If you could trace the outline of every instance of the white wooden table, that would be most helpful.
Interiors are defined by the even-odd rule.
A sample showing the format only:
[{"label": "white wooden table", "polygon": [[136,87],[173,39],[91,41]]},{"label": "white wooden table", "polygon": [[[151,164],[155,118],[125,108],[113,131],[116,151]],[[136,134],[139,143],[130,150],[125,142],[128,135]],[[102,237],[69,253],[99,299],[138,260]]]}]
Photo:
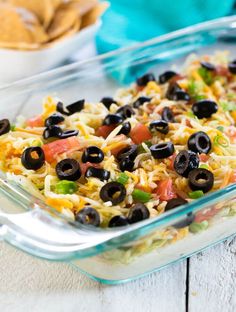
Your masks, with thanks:
[{"label": "white wooden table", "polygon": [[[105,311],[112,312],[128,311],[163,312],[232,312],[236,311],[236,239],[229,240],[189,259],[138,280],[129,283],[116,286],[106,286],[90,280],[67,264],[49,262],[37,259],[14,249],[4,243],[0,243],[0,312],[62,312],[66,311],[87,312],[101,312]],[[93,49],[89,47],[89,54],[93,53]]]},{"label": "white wooden table", "polygon": [[232,239],[218,245],[187,260],[171,266],[159,272],[154,273],[141,279],[128,283],[115,286],[102,285],[89,279],[66,264],[49,262],[37,259],[18,251],[4,243],[0,243],[0,312],[71,312],[101,312],[105,311],[114,312],[126,311],[133,312],[143,311],[148,312],[204,312],[236,312],[236,239]]}]

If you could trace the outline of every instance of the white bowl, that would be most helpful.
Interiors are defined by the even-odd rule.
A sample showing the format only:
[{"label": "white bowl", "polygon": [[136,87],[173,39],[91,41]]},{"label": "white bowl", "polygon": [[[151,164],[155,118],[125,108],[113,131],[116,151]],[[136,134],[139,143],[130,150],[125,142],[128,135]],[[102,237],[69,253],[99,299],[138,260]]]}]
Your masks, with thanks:
[{"label": "white bowl", "polygon": [[83,29],[79,32],[46,48],[39,50],[29,51],[25,51],[5,49],[0,49],[0,83],[7,83],[34,75],[39,73],[50,69],[58,65],[70,57],[71,57],[76,51],[78,55],[78,50],[84,48],[86,44],[87,44],[93,40],[96,33],[101,24],[100,19],[96,23]]}]

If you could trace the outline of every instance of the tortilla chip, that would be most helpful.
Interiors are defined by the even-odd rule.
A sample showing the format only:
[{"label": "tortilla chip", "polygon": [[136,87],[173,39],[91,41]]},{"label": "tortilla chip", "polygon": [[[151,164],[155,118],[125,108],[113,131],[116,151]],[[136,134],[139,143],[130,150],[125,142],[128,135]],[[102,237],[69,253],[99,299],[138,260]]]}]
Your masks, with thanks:
[{"label": "tortilla chip", "polygon": [[31,43],[33,44],[28,43],[16,42],[4,42],[0,41],[0,48],[2,49],[25,50],[39,50],[42,45],[41,44]]},{"label": "tortilla chip", "polygon": [[109,3],[107,2],[103,2],[98,4],[94,7],[88,12],[83,16],[82,17],[82,22],[81,29],[90,25],[94,24],[98,19],[104,12],[109,6]]},{"label": "tortilla chip", "polygon": [[64,1],[62,0],[49,0],[47,1],[51,1],[52,5],[55,11],[62,3],[63,5]]},{"label": "tortilla chip", "polygon": [[36,16],[27,10],[23,8],[17,8],[9,4],[5,3],[6,4],[0,3],[0,18],[1,22],[0,33],[0,47],[17,49],[19,48],[38,43],[42,43],[47,41],[48,37],[44,30],[40,24]]},{"label": "tortilla chip", "polygon": [[51,41],[52,40],[56,38],[61,36],[71,29],[76,23],[80,22],[77,15],[76,11],[68,8],[60,8],[57,10],[53,20],[48,30],[48,34]]},{"label": "tortilla chip", "polygon": [[65,2],[60,6],[62,7],[71,8],[77,11],[79,16],[82,16],[89,12],[89,11],[97,5],[98,1],[96,0],[70,0],[72,1]]},{"label": "tortilla chip", "polygon": [[[0,18],[1,22],[0,33],[0,42],[17,43],[17,42],[32,43],[33,39],[25,24],[24,20],[17,10],[18,9],[14,7],[9,4],[1,3],[0,6]],[[31,17],[32,19],[32,14]]]},{"label": "tortilla chip", "polygon": [[43,48],[48,48],[53,45],[59,42],[60,41],[65,40],[67,38],[72,36],[76,33],[77,33],[80,27],[80,23],[81,24],[79,20],[77,20],[73,26],[73,27],[68,30],[63,34],[59,37],[58,37],[52,41],[44,44],[44,45],[40,46]]},{"label": "tortilla chip", "polygon": [[9,2],[15,6],[24,8],[30,11],[36,15],[39,19],[39,21],[43,24],[45,28],[47,28],[51,21],[53,17],[54,13],[54,8],[53,3],[49,0],[8,0]]}]

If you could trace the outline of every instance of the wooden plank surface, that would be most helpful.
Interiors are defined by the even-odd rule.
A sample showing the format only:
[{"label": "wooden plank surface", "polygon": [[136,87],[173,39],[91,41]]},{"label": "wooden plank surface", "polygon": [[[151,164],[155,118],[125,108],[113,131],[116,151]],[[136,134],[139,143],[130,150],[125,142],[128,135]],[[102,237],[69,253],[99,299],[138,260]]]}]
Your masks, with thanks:
[{"label": "wooden plank surface", "polygon": [[145,311],[150,312],[185,312],[186,268],[185,261],[158,272],[152,274],[141,279],[128,283],[114,286],[102,285],[97,282],[91,280],[67,264],[49,262],[34,258],[15,249],[1,242],[0,247],[0,312],[62,312],[66,311],[87,312],[118,312],[122,311],[137,312]]},{"label": "wooden plank surface", "polygon": [[236,276],[236,238],[232,239],[229,239],[225,242],[211,248],[206,251],[195,256],[190,259],[189,272],[189,286],[188,311],[191,312],[203,312],[201,311],[214,312],[218,311],[227,312],[232,312],[236,311],[236,282],[235,284]]}]

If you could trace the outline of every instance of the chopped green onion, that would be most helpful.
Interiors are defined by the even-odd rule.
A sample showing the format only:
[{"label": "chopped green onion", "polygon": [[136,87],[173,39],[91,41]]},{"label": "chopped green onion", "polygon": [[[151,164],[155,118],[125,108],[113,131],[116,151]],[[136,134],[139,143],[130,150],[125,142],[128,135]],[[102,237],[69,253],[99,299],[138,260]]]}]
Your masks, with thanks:
[{"label": "chopped green onion", "polygon": [[123,172],[121,173],[120,174],[118,178],[117,181],[118,182],[124,185],[128,182],[129,177],[124,173]]},{"label": "chopped green onion", "polygon": [[220,101],[219,100],[219,105],[221,106],[224,111],[235,111],[236,109],[236,104],[234,102]]},{"label": "chopped green onion", "polygon": [[229,146],[229,144],[227,140],[227,139],[220,135],[216,135],[214,138],[214,143],[216,146],[220,146],[225,148]]},{"label": "chopped green onion", "polygon": [[206,97],[206,96],[201,94],[197,95],[196,95],[192,97],[194,99],[192,100],[199,101],[207,98]]},{"label": "chopped green onion", "polygon": [[190,198],[195,199],[202,197],[204,194],[202,190],[196,190],[198,191],[189,192],[188,195]]},{"label": "chopped green onion", "polygon": [[15,131],[16,126],[13,124],[12,124],[10,128],[11,131]]},{"label": "chopped green onion", "polygon": [[76,183],[72,181],[64,180],[62,180],[58,182],[55,186],[55,192],[59,194],[72,194],[76,192],[78,188]]},{"label": "chopped green onion", "polygon": [[209,166],[205,164],[202,164],[198,167],[204,169],[208,169],[209,171]]},{"label": "chopped green onion", "polygon": [[[143,147],[142,144],[139,144],[138,147],[138,154],[146,153],[146,151]],[[144,143],[148,146],[146,147],[149,147],[153,144],[149,141],[145,141]]]},{"label": "chopped green onion", "polygon": [[133,193],[132,191],[132,196],[134,200],[140,202],[144,203],[148,202],[151,198],[151,194],[138,189],[134,189]]},{"label": "chopped green onion", "polygon": [[194,96],[198,93],[199,89],[198,85],[197,84],[194,80],[190,80],[188,86],[188,91],[191,96]]},{"label": "chopped green onion", "polygon": [[197,101],[200,100],[204,99],[207,97],[203,94],[200,93],[203,92],[203,83],[201,81],[197,81],[191,80],[190,81],[188,85],[188,92],[193,100]]},{"label": "chopped green onion", "polygon": [[195,118],[195,116],[193,112],[191,111],[189,111],[189,113],[188,111],[186,115],[191,118]]},{"label": "chopped green onion", "polygon": [[149,141],[145,141],[144,143],[149,147],[153,146],[151,145],[153,144]]},{"label": "chopped green onion", "polygon": [[235,98],[235,94],[233,93],[229,93],[226,95],[229,100],[233,100]]},{"label": "chopped green onion", "polygon": [[32,141],[32,146],[36,146],[41,147],[42,145],[42,144],[39,140],[36,140]]},{"label": "chopped green onion", "polygon": [[224,132],[224,127],[222,126],[218,126],[216,129],[222,132]]},{"label": "chopped green onion", "polygon": [[199,74],[207,85],[211,85],[213,82],[213,80],[212,73],[208,70],[206,68],[200,67],[198,70],[198,72]]},{"label": "chopped green onion", "polygon": [[189,229],[191,233],[197,233],[201,231],[206,230],[208,227],[208,221],[205,220],[200,223],[194,222],[191,225],[190,223]]}]

